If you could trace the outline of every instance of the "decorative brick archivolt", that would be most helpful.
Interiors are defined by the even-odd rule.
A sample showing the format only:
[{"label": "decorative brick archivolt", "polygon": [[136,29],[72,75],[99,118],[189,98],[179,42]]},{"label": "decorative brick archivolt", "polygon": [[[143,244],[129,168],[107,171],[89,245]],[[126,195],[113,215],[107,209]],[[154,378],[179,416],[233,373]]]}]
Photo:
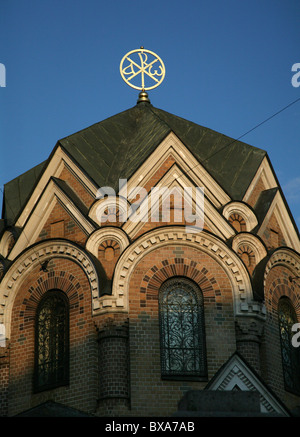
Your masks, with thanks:
[{"label": "decorative brick archivolt", "polygon": [[248,233],[241,233],[237,235],[233,238],[232,246],[233,250],[239,255],[242,251],[242,247],[249,247],[248,253],[252,252],[255,258],[255,265],[257,265],[261,260],[267,256],[267,251],[264,245],[261,240],[252,234]]},{"label": "decorative brick archivolt", "polygon": [[131,274],[134,270],[138,262],[146,255],[158,248],[172,245],[190,247],[195,248],[208,254],[218,262],[224,269],[231,283],[234,302],[234,308],[235,314],[256,314],[264,316],[264,307],[253,300],[251,282],[246,268],[238,256],[218,238],[204,231],[197,233],[187,233],[185,227],[177,226],[172,226],[164,228],[159,228],[143,235],[126,249],[118,260],[115,271],[111,296],[105,296],[100,299],[100,307],[99,312],[116,311],[129,311],[128,294],[128,290]]},{"label": "decorative brick archivolt", "polygon": [[0,323],[4,323],[6,331],[6,337],[10,339],[10,334],[11,314],[14,301],[20,285],[24,279],[36,266],[41,265],[46,261],[56,258],[65,258],[76,262],[82,269],[88,278],[91,289],[92,301],[92,312],[94,313],[99,307],[99,281],[96,268],[92,260],[88,255],[85,250],[74,244],[65,240],[47,240],[33,246],[21,254],[11,266],[3,278],[0,284]]},{"label": "decorative brick archivolt", "polygon": [[35,319],[37,307],[42,295],[49,290],[54,289],[58,289],[62,291],[67,295],[69,302],[69,306],[70,312],[74,310],[79,312],[82,314],[83,310],[80,306],[80,300],[82,297],[82,291],[80,282],[73,275],[66,272],[66,271],[53,270],[39,276],[30,286],[28,296],[23,301],[22,310],[20,311],[19,330],[21,331],[27,327],[27,325],[33,324]]},{"label": "decorative brick archivolt", "polygon": [[266,287],[266,283],[267,277],[271,270],[273,268],[277,266],[283,266],[289,269],[292,277],[300,277],[300,255],[292,249],[286,248],[280,248],[274,251],[266,265],[264,275],[264,288]]},{"label": "decorative brick archivolt", "polygon": [[86,249],[95,256],[97,257],[98,253],[98,249],[103,242],[111,240],[119,244],[121,254],[129,244],[129,240],[125,232],[119,228],[115,227],[105,227],[98,230],[91,234],[86,243]]},{"label": "decorative brick archivolt", "polygon": [[280,298],[285,297],[289,298],[289,299],[292,304],[297,316],[298,322],[300,319],[300,297],[295,289],[295,286],[291,283],[287,283],[286,279],[280,278],[276,278],[276,280],[272,282],[267,292],[266,301],[266,305],[268,312],[270,321],[274,317],[277,323],[278,311],[278,306]]},{"label": "decorative brick archivolt", "polygon": [[100,226],[108,226],[112,223],[123,223],[127,219],[128,211],[130,204],[125,198],[112,194],[112,195],[95,201],[91,207],[89,213],[89,217],[96,223]]},{"label": "decorative brick archivolt", "polygon": [[[274,312],[277,317],[278,300],[283,296],[288,297],[291,301],[297,314],[298,319],[300,319],[300,294],[299,290],[300,272],[300,255],[291,249],[285,248],[281,248],[273,253],[265,267],[264,278],[264,283],[266,306],[270,307],[270,317]],[[285,272],[275,269],[278,267],[284,267]],[[274,272],[276,276],[271,276],[272,279],[268,281],[272,272]],[[287,272],[291,272],[288,278],[287,276]]]},{"label": "decorative brick archivolt", "polygon": [[161,285],[167,280],[175,276],[183,276],[188,278],[195,282],[201,289],[204,299],[215,299],[222,294],[215,276],[209,273],[207,269],[200,263],[193,259],[189,259],[184,256],[158,260],[144,275],[140,287],[140,307],[146,307],[146,302],[152,300],[157,300]]},{"label": "decorative brick archivolt", "polygon": [[256,216],[253,211],[249,206],[244,203],[240,202],[231,202],[225,206],[223,210],[223,215],[228,221],[231,216],[236,215],[241,217],[244,219],[246,226],[246,231],[250,232],[258,223]]}]

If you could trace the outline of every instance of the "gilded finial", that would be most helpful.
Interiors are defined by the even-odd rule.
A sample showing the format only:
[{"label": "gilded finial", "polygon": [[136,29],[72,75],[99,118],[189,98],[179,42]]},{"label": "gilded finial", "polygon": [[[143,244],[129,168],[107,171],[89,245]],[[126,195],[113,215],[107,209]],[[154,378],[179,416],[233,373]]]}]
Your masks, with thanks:
[{"label": "gilded finial", "polygon": [[[150,102],[146,90],[150,90],[155,88],[161,84],[165,76],[165,67],[163,62],[160,57],[150,50],[145,50],[142,45],[139,49],[133,50],[127,53],[122,59],[120,65],[120,74],[124,81],[131,87],[135,89],[141,90],[139,96],[138,103],[143,102]],[[138,83],[140,78],[141,84]]]}]

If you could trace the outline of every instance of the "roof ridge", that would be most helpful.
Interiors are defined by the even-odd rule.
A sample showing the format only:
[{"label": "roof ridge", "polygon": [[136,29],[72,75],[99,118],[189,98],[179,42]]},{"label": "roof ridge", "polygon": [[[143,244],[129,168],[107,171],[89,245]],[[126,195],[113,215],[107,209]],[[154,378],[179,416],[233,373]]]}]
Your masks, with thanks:
[{"label": "roof ridge", "polygon": [[[153,106],[151,103],[144,103],[140,102],[130,109],[136,109],[142,118],[146,113],[151,115],[154,120],[159,122],[159,125],[161,125],[169,131],[171,130],[171,127],[165,122],[152,110]],[[135,144],[137,139],[140,134],[140,130],[136,129],[133,136],[131,138],[124,157],[120,171],[122,173],[127,167],[127,162],[129,157],[132,152],[130,145]],[[113,162],[121,158],[116,155]],[[140,119],[135,121],[136,125],[141,121],[141,117]],[[109,174],[113,173],[113,168],[111,168]],[[150,125],[150,123],[147,119],[147,125]],[[131,175],[127,178],[129,179]]]}]

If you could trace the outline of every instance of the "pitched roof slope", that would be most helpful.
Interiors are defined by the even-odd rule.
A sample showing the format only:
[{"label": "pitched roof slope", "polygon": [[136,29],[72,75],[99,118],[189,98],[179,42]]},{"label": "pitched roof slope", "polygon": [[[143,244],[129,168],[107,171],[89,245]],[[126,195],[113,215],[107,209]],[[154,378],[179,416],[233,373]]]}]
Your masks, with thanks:
[{"label": "pitched roof slope", "polygon": [[[267,152],[246,144],[154,107],[150,104],[142,102],[127,110],[59,140],[57,144],[63,147],[73,158],[91,179],[100,187],[109,186],[118,191],[118,179],[129,179],[168,134],[173,131],[202,165],[230,196],[233,200],[241,200]],[[5,204],[7,202],[15,205],[9,216],[11,222],[17,215],[17,210],[24,206],[24,200],[26,196],[19,196],[19,199],[12,200],[16,193],[18,181],[7,184]],[[34,172],[30,172],[31,178],[26,185],[28,190],[34,188]]]},{"label": "pitched roof slope", "polygon": [[13,225],[17,216],[28,200],[33,188],[40,176],[46,164],[46,160],[26,172],[15,178],[9,182],[4,185],[4,192],[3,201],[2,216],[6,221],[7,226]]},{"label": "pitched roof slope", "polygon": [[129,178],[172,130],[230,196],[235,200],[241,200],[267,152],[236,140],[154,107],[148,103],[140,103],[134,107],[63,139],[59,142],[78,162],[100,187],[105,185],[117,188],[119,178]]}]

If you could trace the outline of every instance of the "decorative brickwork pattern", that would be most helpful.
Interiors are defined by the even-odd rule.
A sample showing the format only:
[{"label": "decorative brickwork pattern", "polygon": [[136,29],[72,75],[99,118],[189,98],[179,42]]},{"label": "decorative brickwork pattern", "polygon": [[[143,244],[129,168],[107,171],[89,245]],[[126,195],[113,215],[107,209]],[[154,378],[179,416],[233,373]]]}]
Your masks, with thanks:
[{"label": "decorative brickwork pattern", "polygon": [[[205,187],[205,222],[203,231],[187,229],[180,195],[170,195],[170,220],[163,216],[162,202],[152,205],[159,221],[150,222],[150,207],[142,210],[149,221],[122,221],[119,216],[130,204],[125,197],[119,196],[116,208],[114,197],[97,198],[97,188],[92,175],[85,174],[72,158],[71,147],[67,155],[58,145],[16,225],[20,234],[7,227],[0,239],[0,322],[5,333],[5,347],[0,347],[0,416],[12,416],[50,400],[98,416],[170,416],[176,412],[178,403],[188,390],[204,390],[227,365],[227,377],[220,386],[222,390],[237,382],[231,389],[260,389],[262,404],[268,412],[280,411],[280,401],[292,409],[298,405],[300,397],[286,390],[283,376],[278,318],[278,302],[283,295],[290,299],[300,322],[300,264],[298,235],[283,201],[267,159],[257,171],[243,199],[231,199],[172,131],[167,136],[149,157],[143,149],[144,161],[128,181],[128,187],[142,186],[148,194],[152,187],[188,184]],[[159,296],[165,281],[176,277],[189,279],[201,295],[201,323],[204,327],[207,371],[176,374],[162,372]],[[33,389],[37,305],[51,289],[63,294],[69,315],[69,380],[60,381],[66,385],[35,393]],[[271,188],[276,192],[270,211],[261,219],[257,202],[262,192]],[[263,381],[269,384],[280,400],[268,404],[273,395]],[[111,220],[102,223],[100,213]],[[235,354],[235,360],[232,368],[230,362]]]},{"label": "decorative brickwork pattern", "polygon": [[116,240],[111,239],[107,240],[106,240],[101,243],[98,249],[98,258],[105,270],[108,279],[111,279],[113,275],[114,271],[115,265],[120,255],[120,248],[119,244]]},{"label": "decorative brickwork pattern", "polygon": [[57,201],[44,226],[40,233],[39,237],[37,241],[43,241],[48,238],[54,238],[61,237],[62,235],[53,235],[53,225],[59,222],[63,224],[63,237],[69,240],[77,243],[84,247],[87,237],[87,236],[73,219],[60,204],[58,201]]},{"label": "decorative brickwork pattern", "polygon": [[9,365],[10,360],[9,359],[9,345],[6,345],[6,347],[1,347],[0,350],[0,416],[8,416],[8,407],[9,407],[8,403],[9,381],[10,366]]},{"label": "decorative brickwork pattern", "polygon": [[273,213],[264,232],[262,238],[266,245],[269,250],[274,249],[281,246],[286,246],[286,244],[282,231],[274,214]]},{"label": "decorative brickwork pattern", "polygon": [[260,177],[256,183],[256,184],[247,202],[251,207],[254,207],[259,197],[260,193],[266,189],[266,188],[263,181],[261,177]]},{"label": "decorative brickwork pattern", "polygon": [[295,408],[299,403],[299,398],[293,394],[286,391],[284,385],[279,327],[278,316],[278,302],[281,297],[286,296],[289,298],[296,312],[298,319],[300,323],[300,292],[299,283],[290,281],[289,278],[293,274],[290,269],[282,265],[275,265],[268,273],[266,280],[265,293],[265,300],[267,315],[267,322],[265,328],[265,333],[263,337],[262,350],[262,374],[267,382],[278,395],[287,405],[290,408]]},{"label": "decorative brickwork pattern", "polygon": [[87,189],[69,169],[65,166],[61,172],[59,178],[67,182],[77,195],[84,204],[89,208],[95,199],[92,195]]},{"label": "decorative brickwork pattern", "polygon": [[[158,295],[161,284],[167,279],[179,275],[193,280],[200,288],[204,297],[204,309],[208,372],[210,378],[222,364],[235,351],[235,332],[233,312],[233,298],[231,284],[226,274],[220,265],[212,258],[199,250],[174,244],[167,247],[162,247],[146,255],[137,265],[131,275],[129,287],[130,292],[129,299],[130,308],[129,319],[131,374],[132,413],[156,415],[170,415],[175,411],[177,403],[188,388],[203,388],[206,382],[180,380],[165,381],[161,380],[159,325],[158,314]],[[157,406],[154,400],[159,398],[161,403]]]},{"label": "decorative brickwork pattern", "polygon": [[[15,299],[12,314],[12,323],[10,345],[10,373],[8,397],[9,401],[9,416],[50,399],[78,409],[79,404],[83,411],[91,412],[95,411],[98,388],[98,354],[97,337],[95,328],[91,318],[91,295],[89,282],[83,270],[75,263],[69,260],[56,258],[51,260],[47,267],[48,272],[40,272],[40,265],[33,269],[23,282]],[[35,341],[34,335],[35,329],[35,317],[37,305],[45,292],[52,289],[57,289],[66,294],[69,302],[70,318],[70,382],[68,386],[33,394],[33,381]]]},{"label": "decorative brickwork pattern", "polygon": [[246,223],[243,217],[242,217],[238,214],[235,213],[230,216],[228,220],[231,225],[235,228],[237,232],[241,232],[246,231]]}]

